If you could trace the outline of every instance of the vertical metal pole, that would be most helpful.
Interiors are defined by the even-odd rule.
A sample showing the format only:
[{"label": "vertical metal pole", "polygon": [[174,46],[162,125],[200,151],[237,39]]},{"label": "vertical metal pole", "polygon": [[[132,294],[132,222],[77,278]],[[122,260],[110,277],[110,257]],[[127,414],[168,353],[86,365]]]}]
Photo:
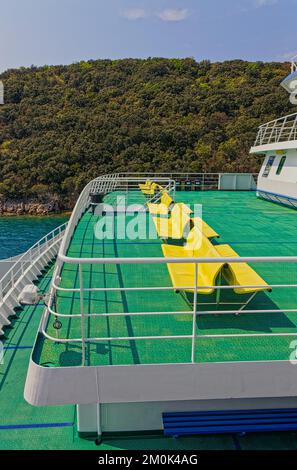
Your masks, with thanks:
[{"label": "vertical metal pole", "polygon": [[282,125],[279,131],[279,133],[278,135],[276,131],[276,141],[279,142],[281,138],[283,132],[287,123],[288,118],[286,117],[284,120]]},{"label": "vertical metal pole", "polygon": [[101,421],[101,407],[100,403],[98,403],[96,404],[97,418],[97,434],[100,439],[102,434]]},{"label": "vertical metal pole", "polygon": [[85,364],[85,335],[84,314],[84,302],[83,281],[83,277],[82,266],[83,265],[79,264],[79,272],[80,292],[80,305],[81,325],[82,346],[82,366],[86,365]]},{"label": "vertical metal pole", "polygon": [[216,290],[216,306],[217,310],[220,303],[221,289],[219,287],[221,286],[222,280],[222,275],[220,271],[218,278],[217,288],[218,287]]},{"label": "vertical metal pole", "polygon": [[197,305],[198,285],[198,263],[195,263],[195,268],[194,283],[195,281],[194,288],[194,295],[193,310],[193,314],[192,335],[192,347],[191,362],[195,364],[195,355],[196,335],[196,325],[197,309]]},{"label": "vertical metal pole", "polygon": [[15,287],[14,282],[14,277],[13,268],[11,271],[11,285],[13,289]]}]

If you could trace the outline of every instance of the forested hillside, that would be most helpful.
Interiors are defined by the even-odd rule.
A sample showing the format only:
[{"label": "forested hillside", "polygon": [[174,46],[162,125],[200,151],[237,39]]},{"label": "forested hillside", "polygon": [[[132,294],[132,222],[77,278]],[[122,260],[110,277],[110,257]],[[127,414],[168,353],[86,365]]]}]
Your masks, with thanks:
[{"label": "forested hillside", "polygon": [[52,66],[24,68],[7,71],[0,76],[5,88],[5,104],[0,107],[0,198],[24,200],[32,198],[44,202],[50,199],[64,200],[64,206],[71,206],[82,186],[90,179],[104,172],[123,171],[167,170],[200,172],[233,171],[258,171],[260,161],[248,154],[259,124],[294,111],[286,93],[278,86],[288,72],[288,64],[270,63],[251,63],[238,60],[211,64],[207,60],[199,63],[191,59],[159,59],[137,60],[128,59],[115,61],[103,60],[83,62],[67,66]]}]

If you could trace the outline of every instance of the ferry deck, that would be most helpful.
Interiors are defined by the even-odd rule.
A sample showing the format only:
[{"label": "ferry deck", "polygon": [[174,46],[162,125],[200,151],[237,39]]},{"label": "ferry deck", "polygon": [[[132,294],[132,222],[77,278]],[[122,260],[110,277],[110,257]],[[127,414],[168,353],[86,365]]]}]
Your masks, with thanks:
[{"label": "ferry deck", "polygon": [[[0,368],[1,408],[3,412],[0,425],[0,448],[55,449],[98,449],[93,438],[81,439],[77,432],[77,416],[75,404],[55,406],[32,406],[23,399],[23,392],[29,360],[43,370],[92,369],[98,366],[109,370],[114,366],[212,364],[267,363],[288,363],[297,334],[297,262],[287,262],[284,257],[296,256],[296,210],[257,198],[254,191],[210,191],[176,191],[174,200],[191,206],[202,204],[203,218],[220,236],[212,243],[229,245],[243,258],[254,258],[251,264],[258,274],[272,287],[272,291],[259,292],[244,311],[237,315],[239,301],[232,289],[225,289],[222,304],[216,305],[211,296],[198,296],[195,315],[195,331],[193,335],[193,306],[189,299],[173,289],[166,262],[94,263],[85,259],[163,258],[162,240],[157,237],[138,240],[116,237],[112,240],[98,239],[95,228],[100,217],[87,205],[78,218],[75,228],[69,237],[66,255],[70,259],[84,259],[84,264],[60,262],[60,273],[54,308],[64,316],[47,315],[46,321],[41,321],[44,310],[44,303],[18,308],[10,326],[5,329],[4,346],[4,361]],[[120,434],[107,433],[99,449],[187,449],[297,449],[295,433],[281,433],[187,437],[176,439],[164,437],[160,430],[152,433]],[[145,199],[142,193],[134,188],[128,192],[115,189],[104,196],[104,202],[113,205],[119,196],[128,197],[128,204],[144,204]],[[50,262],[35,282],[43,294],[49,291],[55,264]],[[282,257],[282,260],[263,261],[264,257]],[[296,400],[290,392],[288,399],[296,407]],[[151,214],[146,213],[146,223],[150,223]],[[59,329],[54,327],[55,319],[60,321]],[[294,373],[294,366],[290,363],[290,371]],[[82,338],[82,316],[84,333]]]},{"label": "ferry deck", "polygon": [[[126,288],[141,287],[149,289],[145,291],[90,291],[84,296],[85,312],[103,314],[97,317],[88,317],[85,326],[88,337],[105,336],[106,340],[86,343],[86,365],[118,365],[162,363],[191,363],[192,307],[184,297],[172,290],[154,291],[148,287],[170,287],[171,283],[166,264],[145,264],[101,265],[83,264],[83,282],[88,287],[115,288]],[[291,342],[296,332],[297,312],[283,312],[297,307],[297,288],[276,288],[270,293],[260,293],[249,305],[249,310],[259,310],[259,312],[243,314],[236,317],[232,314],[215,314],[203,315],[203,311],[214,311],[215,307],[209,308],[207,296],[202,296],[201,315],[198,304],[197,337],[195,348],[195,361],[204,362],[277,360],[287,360]],[[202,203],[203,209],[203,218],[220,236],[215,243],[231,245],[241,257],[294,256],[296,247],[297,220],[294,210],[272,204],[256,198],[255,192],[224,192],[208,191],[198,192],[176,192],[176,202],[186,202],[189,206]],[[88,210],[81,218],[74,233],[67,253],[68,257],[95,258],[131,258],[162,257],[161,239],[123,240],[97,240],[95,226],[100,218]],[[67,343],[57,344],[41,335],[38,340],[33,358],[41,365],[47,364],[54,367],[81,365],[82,345]],[[59,333],[62,338],[73,339],[79,337],[81,329],[79,292],[71,292],[67,290],[58,292],[56,311],[69,313],[69,317],[64,318]],[[257,272],[271,285],[297,283],[297,263],[262,262],[253,264]],[[79,288],[78,265],[63,264],[60,287]],[[162,340],[108,340],[108,338],[165,336]],[[242,303],[229,290],[224,296],[232,303]],[[132,194],[131,202],[146,203],[141,194]],[[105,312],[124,312],[128,315],[104,317]],[[51,321],[45,331],[54,337],[56,333]],[[150,311],[152,315],[129,316],[129,313],[142,313]],[[292,333],[292,336],[273,336],[269,333]],[[225,303],[220,303],[218,312],[228,310]],[[116,197],[116,192],[107,196],[107,202]],[[182,338],[165,339],[169,335],[182,336]],[[153,315],[161,311],[168,311],[168,315]],[[188,310],[189,315],[178,315]],[[278,310],[272,314],[265,310]],[[209,337],[214,335],[223,335],[223,337]],[[146,219],[152,218],[147,212]],[[260,334],[266,336],[248,336]],[[232,338],[225,335],[237,335]]]}]

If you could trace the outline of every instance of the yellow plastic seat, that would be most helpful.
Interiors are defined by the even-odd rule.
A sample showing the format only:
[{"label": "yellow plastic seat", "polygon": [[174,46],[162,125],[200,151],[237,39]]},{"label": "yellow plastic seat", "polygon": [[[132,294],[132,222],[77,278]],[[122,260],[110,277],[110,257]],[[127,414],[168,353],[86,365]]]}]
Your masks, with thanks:
[{"label": "yellow plastic seat", "polygon": [[143,190],[147,190],[151,188],[150,187],[152,183],[148,178],[144,184],[140,184],[138,185],[141,191]]},{"label": "yellow plastic seat", "polygon": [[155,192],[158,188],[159,187],[157,183],[152,183],[149,188],[145,189],[142,190],[143,194],[148,195],[154,195],[155,193]]},{"label": "yellow plastic seat", "polygon": [[153,215],[168,215],[170,208],[174,203],[173,199],[171,197],[168,193],[167,191],[163,191],[160,201],[160,203],[148,203],[147,205],[149,212]]},{"label": "yellow plastic seat", "polygon": [[188,207],[181,203],[176,203],[171,212],[171,218],[152,217],[158,234],[160,238],[167,239],[175,239],[179,240],[184,238],[187,236],[186,229],[190,230],[190,218],[188,212],[183,209]]},{"label": "yellow plastic seat", "polygon": [[[246,263],[227,263],[223,262],[207,263],[200,262],[198,265],[198,287],[197,292],[200,294],[212,294],[216,289],[217,293],[217,303],[219,302],[220,294],[220,290],[214,288],[220,280],[221,274],[230,286],[240,286],[233,289],[236,294],[252,294],[249,298],[235,314],[239,314],[251,301],[259,291],[269,291],[273,290],[269,286],[256,272],[253,268]],[[187,243],[183,247],[170,245],[162,245],[163,254],[167,258],[215,258],[240,257],[229,245],[218,245],[214,246],[206,236],[201,232],[197,226],[194,226],[187,239]],[[168,263],[167,266],[173,285],[176,290],[181,290],[187,292],[193,292],[195,283],[195,263]],[[200,288],[205,285],[205,289]]]},{"label": "yellow plastic seat", "polygon": [[[197,227],[194,227],[189,234],[186,245],[183,247],[162,244],[163,255],[167,258],[191,258],[195,257],[208,258],[219,258],[220,256],[213,245],[202,233]],[[173,286],[177,290],[181,290],[187,292],[193,292],[195,289],[195,263],[169,263],[167,265]],[[223,263],[218,262],[216,263],[199,263],[198,267],[197,286],[197,293],[207,295],[212,294],[215,290],[217,279],[223,267]]]},{"label": "yellow plastic seat", "polygon": [[[223,274],[225,279],[229,285],[248,286],[260,286],[251,288],[247,287],[238,287],[234,289],[234,292],[238,294],[245,294],[254,293],[265,290],[269,291],[273,290],[269,286],[257,273],[253,268],[246,263],[228,263],[223,270]],[[218,245],[216,248],[221,257],[239,257],[239,255],[234,251],[230,245]]]},{"label": "yellow plastic seat", "polygon": [[197,217],[192,219],[193,225],[198,227],[201,232],[208,238],[210,239],[214,238],[218,238],[221,236],[213,229],[203,220],[199,217]]}]

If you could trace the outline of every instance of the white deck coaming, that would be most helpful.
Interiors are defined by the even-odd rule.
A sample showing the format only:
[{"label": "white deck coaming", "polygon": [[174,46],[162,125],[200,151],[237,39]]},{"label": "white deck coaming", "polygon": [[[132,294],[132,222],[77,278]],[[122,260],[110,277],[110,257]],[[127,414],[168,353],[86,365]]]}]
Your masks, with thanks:
[{"label": "white deck coaming", "polygon": [[294,141],[277,142],[269,144],[262,145],[256,146],[251,147],[249,154],[262,154],[272,151],[288,150],[292,150],[297,149],[297,140],[292,140]]},{"label": "white deck coaming", "polygon": [[25,388],[24,397],[31,405],[38,406],[73,404],[159,402],[193,400],[215,400],[253,398],[281,398],[296,397],[297,383],[297,368],[288,361],[269,361],[214,363],[138,365],[71,367],[48,368],[37,365],[31,357]]}]

